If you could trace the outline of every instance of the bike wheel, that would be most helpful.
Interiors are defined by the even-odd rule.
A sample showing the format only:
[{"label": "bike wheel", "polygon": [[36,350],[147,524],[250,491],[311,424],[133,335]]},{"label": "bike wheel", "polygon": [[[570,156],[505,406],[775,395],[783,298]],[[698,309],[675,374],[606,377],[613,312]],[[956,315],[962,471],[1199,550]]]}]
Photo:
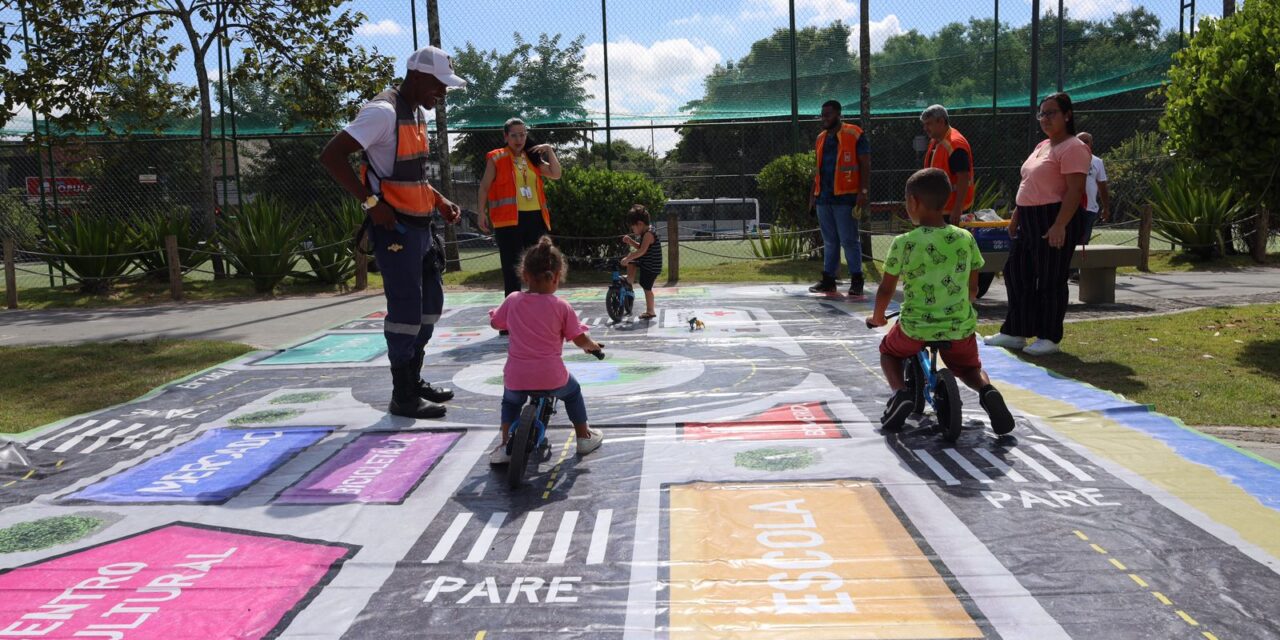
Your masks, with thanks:
[{"label": "bike wheel", "polygon": [[954,375],[948,369],[943,369],[937,372],[937,384],[934,390],[934,406],[939,424],[942,429],[945,440],[952,443],[956,442],[960,436],[962,427],[961,403],[959,389]]},{"label": "bike wheel", "polygon": [[536,443],[534,442],[536,427],[535,423],[536,413],[536,407],[535,403],[528,403],[522,409],[517,427],[511,438],[511,458],[507,468],[509,486],[514,489],[523,483],[526,470],[531,453]]},{"label": "bike wheel", "polygon": [[620,285],[615,284],[610,286],[606,295],[606,311],[611,321],[615,323],[619,322],[625,315],[625,310],[622,298],[622,293]]},{"label": "bike wheel", "polygon": [[907,389],[911,391],[913,405],[912,414],[922,414],[925,410],[927,381],[919,355],[906,360],[904,381]]},{"label": "bike wheel", "polygon": [[625,295],[622,296],[624,303],[623,305],[624,317],[632,315],[633,306],[635,299],[634,288],[628,283],[624,285],[625,291]]}]

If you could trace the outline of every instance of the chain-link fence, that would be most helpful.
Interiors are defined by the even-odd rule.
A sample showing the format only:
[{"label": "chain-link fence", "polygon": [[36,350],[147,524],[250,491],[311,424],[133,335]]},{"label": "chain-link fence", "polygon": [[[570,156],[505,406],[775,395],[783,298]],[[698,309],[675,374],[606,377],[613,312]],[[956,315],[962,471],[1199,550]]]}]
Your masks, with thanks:
[{"label": "chain-link fence", "polygon": [[[781,156],[810,150],[819,131],[818,108],[832,98],[845,104],[845,119],[863,123],[872,151],[871,200],[876,203],[863,222],[871,254],[882,258],[891,234],[902,229],[899,203],[905,178],[921,166],[926,143],[917,115],[929,104],[942,103],[974,148],[975,176],[987,206],[1006,208],[1016,191],[1021,163],[1041,135],[1031,114],[1036,99],[1060,88],[1074,96],[1078,128],[1093,133],[1095,153],[1108,163],[1112,220],[1098,227],[1096,240],[1111,244],[1136,243],[1137,210],[1149,198],[1149,184],[1170,167],[1156,126],[1163,106],[1156,90],[1192,22],[1180,0],[1089,2],[1059,20],[1062,2],[1015,0],[942,4],[921,0],[871,1],[868,12],[870,56],[863,65],[858,4],[844,0],[660,3],[564,2],[530,11],[518,3],[357,0],[344,6],[365,14],[354,43],[398,60],[429,41],[428,18],[439,18],[439,38],[470,87],[450,94],[446,107],[448,144],[433,138],[432,179],[469,213],[456,238],[462,271],[490,271],[499,265],[492,239],[478,232],[474,223],[484,151],[502,146],[501,123],[519,115],[532,125],[532,141],[552,143],[566,167],[638,172],[652,179],[670,202],[752,202],[753,213],[681,219],[681,267],[708,278],[749,263],[766,275],[785,272],[779,264],[815,257],[816,219],[780,215],[781,204],[757,182],[762,168]],[[218,39],[204,65],[210,72],[212,132],[201,141],[197,104],[178,104],[162,130],[65,130],[58,114],[21,113],[6,124],[0,147],[0,233],[17,240],[21,255],[33,261],[74,214],[110,218],[126,226],[155,213],[187,219],[201,238],[250,201],[269,199],[304,217],[337,208],[348,198],[315,160],[334,128],[299,123],[288,83],[278,78],[243,78],[234,71],[254,55],[252,38],[229,32],[228,46]],[[194,59],[186,52],[165,82],[197,88]],[[553,212],[553,233],[569,236],[581,231],[571,212]],[[59,270],[45,266],[42,275],[27,274],[26,286],[62,282]],[[35,32],[18,45],[32,61],[46,55]],[[370,96],[336,95],[333,105],[356,105]],[[665,215],[657,215],[659,235],[668,234]],[[8,5],[8,22],[26,24]],[[871,71],[864,101],[863,68]]]}]

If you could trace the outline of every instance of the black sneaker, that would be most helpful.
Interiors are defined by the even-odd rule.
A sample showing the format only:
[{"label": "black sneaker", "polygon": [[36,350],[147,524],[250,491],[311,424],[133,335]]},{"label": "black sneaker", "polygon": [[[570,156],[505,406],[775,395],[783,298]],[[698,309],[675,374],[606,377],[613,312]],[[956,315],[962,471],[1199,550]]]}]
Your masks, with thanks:
[{"label": "black sneaker", "polygon": [[862,297],[864,294],[864,279],[862,273],[851,274],[851,280],[847,295],[851,297]]},{"label": "black sneaker", "polygon": [[504,337],[508,336],[510,333],[506,330],[500,330],[499,332],[499,336]]},{"label": "black sneaker", "polygon": [[998,435],[1004,435],[1010,433],[1015,427],[1014,419],[999,391],[992,386],[989,385],[980,391],[980,404],[987,413],[990,419],[993,431]]},{"label": "black sneaker", "polygon": [[911,414],[913,407],[912,394],[905,388],[894,393],[887,403],[881,419],[882,428],[887,431],[896,431],[902,428],[907,418]]},{"label": "black sneaker", "polygon": [[837,284],[835,278],[824,273],[821,281],[809,288],[810,293],[833,293],[837,291]]}]

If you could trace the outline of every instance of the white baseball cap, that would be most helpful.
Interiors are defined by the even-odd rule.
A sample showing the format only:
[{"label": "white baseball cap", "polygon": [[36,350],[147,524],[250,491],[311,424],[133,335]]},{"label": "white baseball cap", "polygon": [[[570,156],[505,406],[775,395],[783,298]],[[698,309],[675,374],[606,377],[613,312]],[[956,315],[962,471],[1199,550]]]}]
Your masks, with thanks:
[{"label": "white baseball cap", "polygon": [[448,87],[466,87],[466,81],[455,74],[453,70],[452,60],[443,50],[432,46],[427,46],[412,53],[407,59],[407,69],[431,75],[435,77]]}]

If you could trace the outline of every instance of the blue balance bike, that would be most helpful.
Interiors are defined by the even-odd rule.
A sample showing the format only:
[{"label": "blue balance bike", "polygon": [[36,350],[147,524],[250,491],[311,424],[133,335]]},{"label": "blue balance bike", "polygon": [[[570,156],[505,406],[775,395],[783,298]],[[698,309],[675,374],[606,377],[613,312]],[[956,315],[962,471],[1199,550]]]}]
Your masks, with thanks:
[{"label": "blue balance bike", "polygon": [[[947,442],[955,442],[960,436],[962,428],[961,400],[958,385],[954,374],[946,368],[938,369],[939,353],[951,347],[949,341],[928,341],[914,357],[904,360],[904,387],[912,394],[913,414],[923,414],[926,404],[933,409],[940,430]],[[898,311],[885,316],[890,319],[899,316]]]},{"label": "blue balance bike", "polygon": [[[530,460],[536,451],[539,455],[539,459],[547,459],[550,455],[550,445],[546,433],[550,418],[556,413],[559,400],[548,391],[528,392],[529,398],[522,410],[518,420],[511,425],[507,449],[510,459],[507,468],[507,478],[509,486],[514,489],[523,483]],[[606,356],[602,350],[589,352],[602,361]]]},{"label": "blue balance bike", "polygon": [[624,318],[631,315],[635,297],[633,286],[622,274],[623,270],[619,260],[615,259],[609,262],[607,268],[612,271],[612,279],[606,295],[606,311],[612,323],[620,322]]}]

